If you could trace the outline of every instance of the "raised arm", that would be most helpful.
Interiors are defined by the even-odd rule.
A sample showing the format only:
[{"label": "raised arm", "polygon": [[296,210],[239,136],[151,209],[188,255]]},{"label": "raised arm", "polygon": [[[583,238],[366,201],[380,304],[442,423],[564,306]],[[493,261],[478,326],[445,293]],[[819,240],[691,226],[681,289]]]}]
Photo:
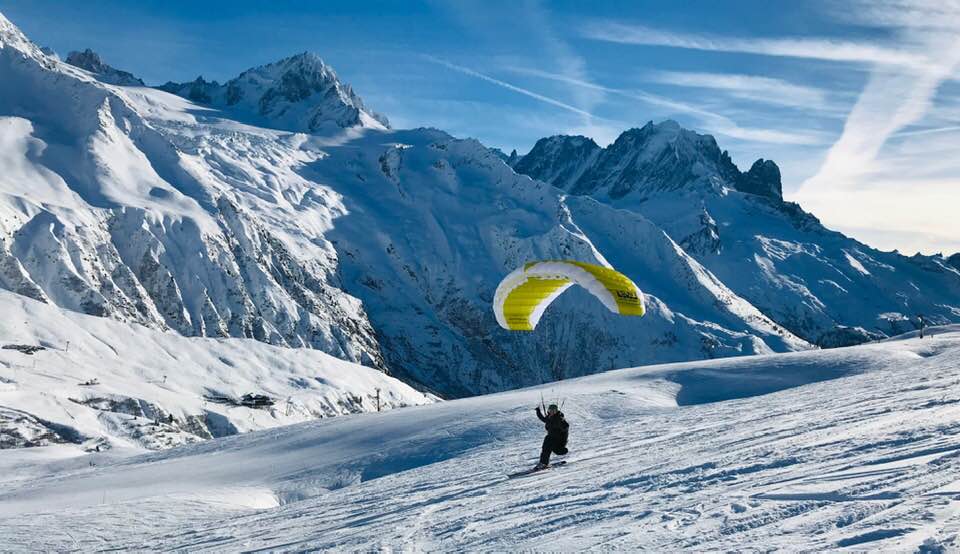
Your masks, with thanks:
[{"label": "raised arm", "polygon": [[537,416],[540,421],[545,422],[547,421],[547,418],[541,413],[541,409],[538,405],[535,410]]}]

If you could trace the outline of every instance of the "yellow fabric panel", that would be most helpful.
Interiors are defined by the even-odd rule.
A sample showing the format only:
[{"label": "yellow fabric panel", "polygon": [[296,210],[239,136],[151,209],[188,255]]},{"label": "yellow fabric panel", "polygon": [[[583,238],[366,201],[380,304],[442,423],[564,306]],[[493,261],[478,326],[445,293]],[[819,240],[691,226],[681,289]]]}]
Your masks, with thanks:
[{"label": "yellow fabric panel", "polygon": [[592,275],[612,294],[621,315],[644,316],[644,305],[639,295],[639,291],[633,283],[622,274],[612,269],[598,265],[575,261],[569,261],[570,264],[575,265],[587,271]]},{"label": "yellow fabric panel", "polygon": [[504,319],[511,330],[519,330],[532,331],[534,327],[530,326],[530,316],[538,305],[561,287],[570,283],[569,279],[548,279],[530,278],[509,293],[503,305],[503,311]]}]

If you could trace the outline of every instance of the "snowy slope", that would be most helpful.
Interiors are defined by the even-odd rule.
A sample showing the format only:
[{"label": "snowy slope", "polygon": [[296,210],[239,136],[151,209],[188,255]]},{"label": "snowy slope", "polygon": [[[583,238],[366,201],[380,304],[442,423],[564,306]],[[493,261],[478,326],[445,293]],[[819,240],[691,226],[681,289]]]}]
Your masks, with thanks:
[{"label": "snowy slope", "polygon": [[[248,339],[206,339],[185,337],[62,310],[0,289],[4,317],[0,325],[0,391],[0,448],[65,444],[78,453],[95,451],[159,449],[212,438],[319,418],[377,410],[377,388],[382,410],[430,402],[429,398],[379,371],[339,360],[316,350],[279,348]],[[240,406],[244,394],[265,395],[274,401],[272,406]],[[30,355],[8,347],[12,345],[41,346],[46,348]]]},{"label": "snowy slope", "polygon": [[[960,379],[960,328],[953,327],[924,340],[908,339],[841,349],[696,362],[622,370],[541,387],[375,414],[343,417],[221,439],[126,460],[93,457],[95,467],[68,463],[51,449],[44,464],[34,457],[25,477],[0,483],[0,549],[148,549],[206,551],[243,550],[563,550],[602,549],[662,551],[771,549],[818,550],[842,548],[906,551],[960,547],[960,471],[956,387]],[[507,480],[505,474],[533,464],[543,430],[531,411],[542,395],[565,398],[564,410],[572,426],[569,465],[527,478]],[[28,451],[0,451],[0,466],[22,464]]]},{"label": "snowy slope", "polygon": [[943,324],[960,321],[960,271],[943,256],[903,256],[895,252],[881,252],[828,229],[799,206],[782,200],[779,168],[769,160],[758,159],[746,173],[741,173],[712,137],[681,128],[672,120],[627,131],[605,150],[576,136],[558,136],[540,140],[531,152],[513,164],[517,171],[554,184],[566,191],[639,213],[659,226],[728,287],[778,323],[806,341],[831,347],[899,334],[915,327],[917,314],[924,314],[928,322]]}]

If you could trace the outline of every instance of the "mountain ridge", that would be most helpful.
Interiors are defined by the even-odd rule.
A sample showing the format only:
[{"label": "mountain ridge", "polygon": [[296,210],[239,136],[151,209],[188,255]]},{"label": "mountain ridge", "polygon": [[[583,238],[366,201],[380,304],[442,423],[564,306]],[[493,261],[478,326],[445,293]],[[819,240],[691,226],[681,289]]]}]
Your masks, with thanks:
[{"label": "mountain ridge", "polygon": [[671,190],[689,184],[710,170],[732,183],[736,190],[782,200],[782,190],[779,167],[771,160],[758,159],[747,172],[741,172],[733,162],[728,152],[720,149],[714,137],[683,128],[676,121],[667,119],[657,124],[650,120],[643,126],[625,130],[608,147],[601,147],[585,136],[556,135],[538,140],[529,153],[509,164],[519,172],[550,183],[574,194],[605,195],[615,200],[648,188]]}]

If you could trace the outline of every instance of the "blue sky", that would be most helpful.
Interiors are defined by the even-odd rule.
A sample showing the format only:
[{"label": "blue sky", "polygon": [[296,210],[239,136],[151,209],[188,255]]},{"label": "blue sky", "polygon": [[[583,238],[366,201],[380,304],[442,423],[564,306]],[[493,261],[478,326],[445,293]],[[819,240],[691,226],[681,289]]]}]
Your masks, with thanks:
[{"label": "blue sky", "polygon": [[956,81],[960,55],[960,12],[926,0],[826,2],[523,2],[297,2],[240,0],[231,2],[0,0],[0,9],[35,41],[61,53],[90,46],[113,66],[133,72],[151,84],[203,77],[225,81],[247,68],[307,50],[319,53],[374,109],[388,116],[396,127],[433,126],[504,149],[528,150],[538,138],[558,133],[585,134],[605,145],[627,128],[667,118],[715,136],[743,169],[759,157],[776,160],[783,171],[786,197],[798,201],[829,225],[883,249],[949,253],[960,250],[960,158],[956,154],[960,129],[960,84]]}]

